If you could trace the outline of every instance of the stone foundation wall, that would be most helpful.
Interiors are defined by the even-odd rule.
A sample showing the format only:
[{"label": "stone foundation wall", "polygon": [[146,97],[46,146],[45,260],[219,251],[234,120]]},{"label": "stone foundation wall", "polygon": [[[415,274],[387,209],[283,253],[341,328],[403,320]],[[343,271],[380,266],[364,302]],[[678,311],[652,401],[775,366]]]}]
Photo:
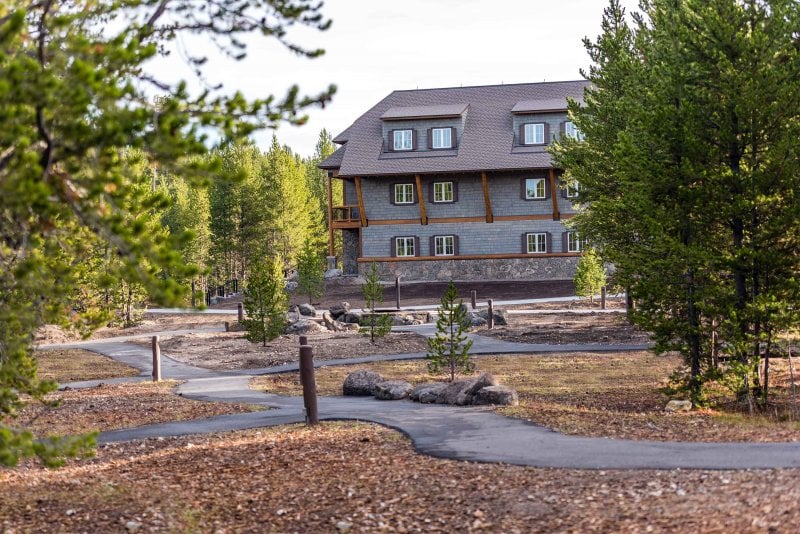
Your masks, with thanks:
[{"label": "stone foundation wall", "polygon": [[359,267],[356,260],[359,254],[359,229],[344,229],[342,232],[342,270],[345,275],[357,275],[359,272]]},{"label": "stone foundation wall", "polygon": [[[493,280],[523,280],[536,281],[559,280],[572,280],[579,257],[551,257],[547,258],[523,258],[472,260],[445,260],[390,262],[375,262],[382,281],[393,281],[398,275],[405,281],[447,281],[451,280],[468,281]],[[365,275],[370,264],[361,262],[358,266],[360,276]]]}]

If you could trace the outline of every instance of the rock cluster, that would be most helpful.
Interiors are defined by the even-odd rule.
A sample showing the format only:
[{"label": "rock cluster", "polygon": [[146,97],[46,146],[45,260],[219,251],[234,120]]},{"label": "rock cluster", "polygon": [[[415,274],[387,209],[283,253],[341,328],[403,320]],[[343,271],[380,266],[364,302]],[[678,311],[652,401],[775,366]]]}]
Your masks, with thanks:
[{"label": "rock cluster", "polygon": [[365,370],[358,370],[348,375],[343,382],[343,395],[364,396],[371,395],[380,400],[398,400],[406,397],[416,402],[457,405],[518,405],[518,397],[515,390],[498,384],[496,379],[489,373],[482,374],[476,378],[464,379],[449,383],[438,382],[421,384],[415,387],[404,381],[384,379],[380,374]]}]

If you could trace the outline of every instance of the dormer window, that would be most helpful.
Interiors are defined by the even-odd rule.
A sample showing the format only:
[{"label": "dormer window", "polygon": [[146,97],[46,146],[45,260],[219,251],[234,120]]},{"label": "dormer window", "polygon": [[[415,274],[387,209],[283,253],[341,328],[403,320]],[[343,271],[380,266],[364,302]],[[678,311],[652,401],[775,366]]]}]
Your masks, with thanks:
[{"label": "dormer window", "polygon": [[434,149],[443,149],[452,148],[453,145],[452,140],[452,128],[432,128],[431,133],[432,138],[431,147]]},{"label": "dormer window", "polygon": [[584,134],[577,128],[573,122],[568,121],[565,123],[564,132],[566,137],[574,139],[580,141],[584,141]]},{"label": "dormer window", "polygon": [[521,144],[528,145],[536,145],[545,143],[545,123],[530,123],[523,125],[523,135]]},{"label": "dormer window", "polygon": [[408,129],[406,130],[395,130],[392,132],[393,136],[393,150],[397,151],[412,150],[413,148],[413,130]]}]

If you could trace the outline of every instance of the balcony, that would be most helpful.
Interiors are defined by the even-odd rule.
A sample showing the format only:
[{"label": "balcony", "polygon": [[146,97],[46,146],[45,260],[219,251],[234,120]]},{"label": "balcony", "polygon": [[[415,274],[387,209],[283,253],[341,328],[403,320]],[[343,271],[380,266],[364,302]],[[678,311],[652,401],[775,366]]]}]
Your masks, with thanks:
[{"label": "balcony", "polygon": [[346,205],[344,206],[336,206],[332,207],[332,226],[334,229],[353,228],[359,228],[361,224],[360,220],[359,209],[357,205]]}]

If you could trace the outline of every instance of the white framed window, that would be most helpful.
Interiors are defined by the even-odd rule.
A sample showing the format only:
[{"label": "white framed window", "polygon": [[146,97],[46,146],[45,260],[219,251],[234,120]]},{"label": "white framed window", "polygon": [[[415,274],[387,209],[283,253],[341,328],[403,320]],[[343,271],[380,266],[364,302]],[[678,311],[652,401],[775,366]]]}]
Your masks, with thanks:
[{"label": "white framed window", "polygon": [[545,127],[544,123],[524,124],[524,137],[523,144],[529,145],[530,144],[545,144]]},{"label": "white framed window", "polygon": [[525,181],[525,199],[542,199],[546,198],[546,188],[545,179],[541,178],[527,178]]},{"label": "white framed window", "polygon": [[433,187],[433,202],[437,203],[454,202],[454,193],[453,182],[434,182]]},{"label": "white framed window", "polygon": [[406,130],[395,130],[393,133],[393,150],[397,151],[408,150],[413,150],[413,130],[408,129]]},{"label": "white framed window", "polygon": [[415,246],[415,237],[396,237],[395,240],[395,248],[397,257],[412,257],[416,255]]},{"label": "white framed window", "polygon": [[580,190],[580,183],[574,180],[567,184],[566,189],[566,198],[577,198]]},{"label": "white framed window", "polygon": [[567,252],[572,252],[576,253],[584,250],[586,246],[585,240],[581,239],[577,232],[572,231],[567,233]]},{"label": "white framed window", "polygon": [[546,233],[526,233],[527,245],[527,253],[547,253],[547,237]]},{"label": "white framed window", "polygon": [[452,128],[434,128],[431,130],[432,140],[431,145],[433,149],[439,149],[450,148],[453,146],[452,141]]},{"label": "white framed window", "polygon": [[453,235],[449,236],[434,236],[434,256],[451,256],[455,254],[455,239]]},{"label": "white framed window", "polygon": [[395,204],[414,204],[414,184],[394,184],[394,198]]},{"label": "white framed window", "polygon": [[572,138],[580,141],[584,141],[584,136],[582,132],[577,128],[573,122],[569,121],[565,123],[565,133],[566,137]]}]

